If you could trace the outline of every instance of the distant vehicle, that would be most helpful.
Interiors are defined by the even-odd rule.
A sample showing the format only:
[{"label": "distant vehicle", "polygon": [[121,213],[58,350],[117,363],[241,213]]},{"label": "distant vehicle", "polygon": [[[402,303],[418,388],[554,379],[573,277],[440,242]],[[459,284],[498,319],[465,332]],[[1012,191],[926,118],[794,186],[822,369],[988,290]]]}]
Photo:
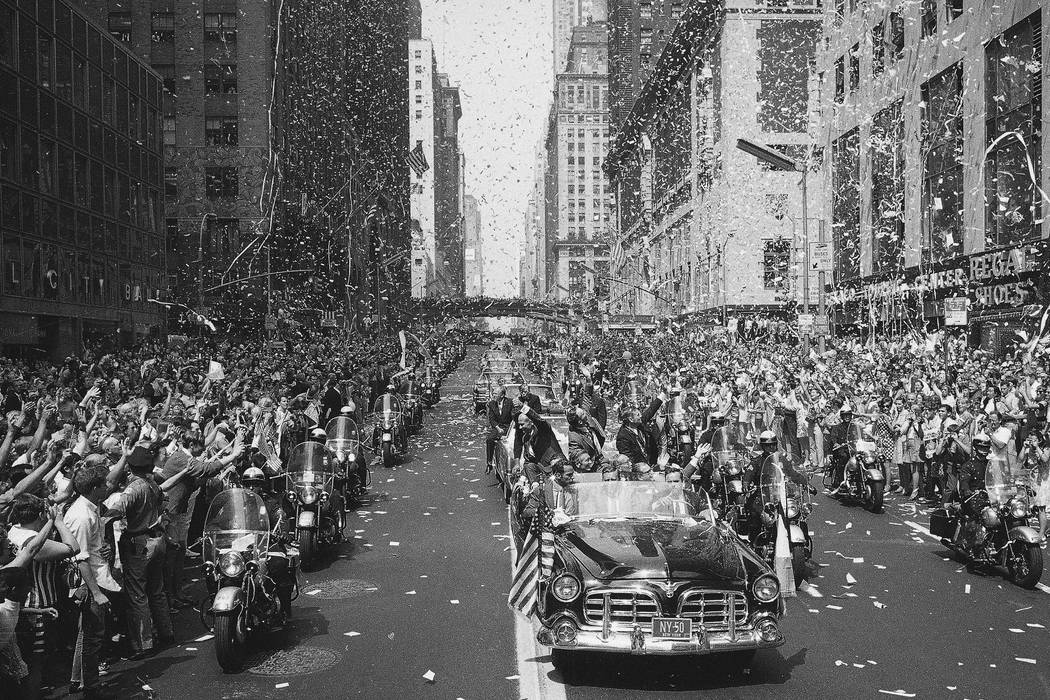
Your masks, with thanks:
[{"label": "distant vehicle", "polygon": [[535,383],[529,383],[529,392],[538,396],[541,404],[541,413],[545,415],[559,415],[565,413],[565,408],[554,389],[550,384]]},{"label": "distant vehicle", "polygon": [[508,388],[508,396],[511,396],[509,387],[513,384],[519,384],[524,381],[520,372],[498,372],[486,370],[481,373],[475,382],[473,389],[473,401],[475,413],[485,412],[488,401],[495,397],[501,379]]}]

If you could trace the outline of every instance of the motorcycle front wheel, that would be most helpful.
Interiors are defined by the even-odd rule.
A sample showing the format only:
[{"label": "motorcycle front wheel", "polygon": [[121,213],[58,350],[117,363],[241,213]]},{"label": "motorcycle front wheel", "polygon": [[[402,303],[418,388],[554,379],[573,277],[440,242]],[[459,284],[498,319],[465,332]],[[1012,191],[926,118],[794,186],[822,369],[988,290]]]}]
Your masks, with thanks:
[{"label": "motorcycle front wheel", "polygon": [[1008,576],[1012,583],[1026,589],[1033,589],[1040,580],[1043,572],[1043,556],[1039,545],[1021,541],[1015,541],[1008,547],[1006,565]]},{"label": "motorcycle front wheel", "polygon": [[299,531],[298,540],[298,547],[300,554],[300,559],[304,566],[312,562],[317,552],[317,534],[315,530],[309,529],[303,529]]},{"label": "motorcycle front wheel", "polygon": [[394,464],[394,459],[393,448],[390,442],[384,442],[382,449],[382,462],[384,467],[388,469],[393,468]]},{"label": "motorcycle front wheel", "polygon": [[880,513],[883,511],[885,482],[872,482],[867,485],[865,502],[869,510],[873,513]]},{"label": "motorcycle front wheel", "polygon": [[225,673],[234,673],[240,671],[245,661],[247,635],[240,609],[216,616],[214,627],[216,655],[218,663]]},{"label": "motorcycle front wheel", "polygon": [[791,547],[791,557],[795,586],[797,589],[805,579],[807,557],[804,545],[798,544]]}]

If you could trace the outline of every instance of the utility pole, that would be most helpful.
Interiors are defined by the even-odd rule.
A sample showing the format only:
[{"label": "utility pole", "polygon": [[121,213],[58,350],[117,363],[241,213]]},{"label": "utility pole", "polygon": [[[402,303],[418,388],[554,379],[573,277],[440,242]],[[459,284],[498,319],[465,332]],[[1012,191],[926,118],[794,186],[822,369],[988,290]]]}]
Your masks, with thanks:
[{"label": "utility pole", "polygon": [[[818,292],[818,307],[819,317],[826,321],[827,317],[826,302],[826,294],[825,290],[826,282],[825,278],[826,274],[823,269],[819,272],[818,279],[818,283],[819,287]],[[818,337],[818,351],[822,356],[826,349],[826,333],[821,333]],[[819,222],[819,243],[825,243],[825,223],[822,218]],[[828,327],[830,331],[830,323]]]}]

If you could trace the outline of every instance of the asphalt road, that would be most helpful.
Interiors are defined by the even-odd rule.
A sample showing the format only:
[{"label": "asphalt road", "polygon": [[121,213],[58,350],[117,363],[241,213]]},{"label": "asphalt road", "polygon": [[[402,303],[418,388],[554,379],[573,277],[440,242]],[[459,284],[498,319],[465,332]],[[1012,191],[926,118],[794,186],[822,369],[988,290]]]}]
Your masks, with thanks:
[{"label": "asphalt road", "polygon": [[116,664],[108,675],[123,697],[148,697],[142,686],[148,684],[158,698],[523,698],[536,699],[653,697],[777,698],[1048,698],[1050,693],[1050,587],[1025,592],[997,577],[970,574],[924,531],[929,515],[890,496],[885,515],[874,515],[818,495],[811,522],[817,547],[810,585],[787,603],[784,647],[758,653],[752,672],[734,676],[722,671],[717,657],[675,659],[587,656],[586,667],[566,684],[534,641],[528,624],[508,611],[505,602],[511,572],[507,515],[491,476],[485,476],[481,418],[472,415],[468,396],[480,348],[445,382],[441,404],[428,413],[424,432],[412,440],[412,459],[391,471],[374,471],[374,501],[349,516],[348,540],[315,570],[302,574],[302,595],[294,604],[294,620],[287,630],[258,640],[251,667],[236,675],[222,674],[215,661],[213,643],[194,610],[178,613],[178,645],[145,662]]}]

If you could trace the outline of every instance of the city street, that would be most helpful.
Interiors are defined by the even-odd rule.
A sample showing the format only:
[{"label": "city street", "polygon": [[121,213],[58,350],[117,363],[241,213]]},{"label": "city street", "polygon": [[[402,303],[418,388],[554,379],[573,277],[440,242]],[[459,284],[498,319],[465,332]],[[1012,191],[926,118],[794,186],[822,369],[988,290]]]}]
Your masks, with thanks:
[{"label": "city street", "polygon": [[484,475],[482,420],[469,413],[469,391],[480,350],[476,348],[444,384],[442,402],[428,414],[424,432],[413,439],[412,460],[394,470],[374,472],[374,500],[351,515],[347,531],[350,540],[316,570],[305,573],[290,630],[258,641],[252,666],[238,675],[224,675],[215,662],[213,643],[192,610],[178,614],[178,645],[143,663],[119,665],[110,670],[123,696],[147,697],[141,686],[149,685],[159,698],[405,697],[469,698],[607,698],[691,696],[702,690],[707,697],[857,697],[993,698],[1008,686],[1014,698],[1045,697],[1050,690],[1050,587],[1024,591],[996,577],[970,574],[924,531],[929,515],[911,504],[891,499],[884,515],[874,515],[818,495],[812,519],[817,554],[812,585],[788,602],[784,647],[759,653],[750,674],[733,677],[720,671],[718,658],[585,657],[588,666],[566,686],[542,647],[536,646],[525,622],[506,608],[511,558],[506,512],[491,477]]}]

